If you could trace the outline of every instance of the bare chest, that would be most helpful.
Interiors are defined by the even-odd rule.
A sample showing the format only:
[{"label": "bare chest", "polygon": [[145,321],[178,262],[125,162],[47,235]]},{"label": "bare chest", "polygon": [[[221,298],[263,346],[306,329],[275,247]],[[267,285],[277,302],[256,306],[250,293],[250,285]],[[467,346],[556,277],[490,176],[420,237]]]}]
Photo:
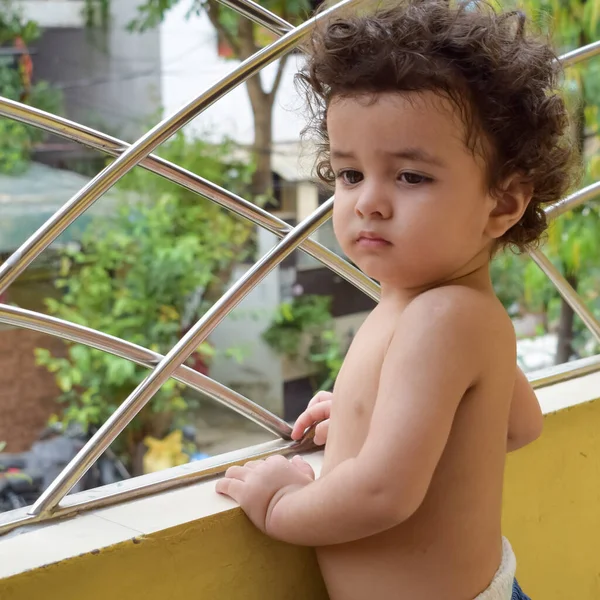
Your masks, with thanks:
[{"label": "bare chest", "polygon": [[340,462],[358,454],[366,438],[376,398],[383,361],[392,336],[393,324],[373,312],[367,319],[355,337],[345,359],[334,388],[334,400],[323,469],[325,471],[332,468]]}]

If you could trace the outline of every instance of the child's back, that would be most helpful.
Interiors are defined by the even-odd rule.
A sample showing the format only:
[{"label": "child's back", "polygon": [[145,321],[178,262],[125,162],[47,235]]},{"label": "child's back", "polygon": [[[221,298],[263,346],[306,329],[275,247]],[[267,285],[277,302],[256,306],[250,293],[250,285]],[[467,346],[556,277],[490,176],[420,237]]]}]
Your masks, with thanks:
[{"label": "child's back", "polygon": [[556,71],[551,50],[525,35],[522,15],[498,16],[478,2],[452,9],[444,0],[424,0],[402,4],[370,16],[335,19],[316,34],[302,79],[313,96],[323,153],[317,170],[324,181],[335,185],[334,230],[342,249],[364,272],[381,283],[382,299],[355,337],[334,388],[333,399],[312,405],[296,425],[295,438],[311,420],[325,419],[332,408],[322,476],[315,482],[303,461],[278,458],[231,469],[218,488],[238,500],[251,519],[269,535],[289,542],[316,546],[331,600],[387,599],[436,600],[510,600],[516,560],[500,529],[505,454],[524,415],[533,414],[534,433],[540,416],[533,393],[516,366],[516,343],[511,321],[494,294],[488,269],[492,254],[507,244],[523,249],[538,238],[546,226],[542,204],[558,200],[568,187],[572,151],[565,139],[568,123],[562,100],[553,92]]},{"label": "child's back", "polygon": [[[391,479],[397,478],[398,509],[403,518],[401,524],[381,533],[346,544],[318,548],[319,561],[332,600],[403,598],[413,600],[472,599],[488,586],[500,564],[502,553],[500,516],[508,418],[515,374],[514,335],[510,321],[499,304],[486,290],[473,289],[467,277],[463,285],[431,290],[416,298],[408,307],[381,304],[369,317],[355,339],[336,384],[335,397],[322,474],[326,476],[337,464],[362,452],[371,426],[381,437],[370,444],[384,444],[387,430],[402,438],[402,464],[371,465],[374,471],[384,467]],[[378,407],[380,423],[370,423],[375,397],[381,402],[379,377],[390,343],[397,347],[391,350],[405,355],[401,372],[383,374],[397,390],[392,411]],[[421,448],[429,442],[423,435],[447,442],[430,481],[421,480],[407,498],[401,483],[409,478],[428,478],[432,456]],[[446,429],[456,405],[452,386],[468,374],[474,383],[460,401],[450,432]],[[455,335],[454,339],[438,337],[442,330]],[[428,423],[422,423],[423,410],[427,413]],[[402,377],[411,383],[402,386]],[[454,325],[444,320],[456,318]]]}]

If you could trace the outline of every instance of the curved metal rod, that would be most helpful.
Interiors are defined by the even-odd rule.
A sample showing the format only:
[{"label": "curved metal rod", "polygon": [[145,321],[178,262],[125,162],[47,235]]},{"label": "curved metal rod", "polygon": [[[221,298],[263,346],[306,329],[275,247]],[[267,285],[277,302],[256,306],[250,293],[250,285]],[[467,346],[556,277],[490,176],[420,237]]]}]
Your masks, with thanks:
[{"label": "curved metal rod", "polygon": [[562,63],[563,67],[569,67],[600,54],[600,40],[566,53],[559,57],[559,61]]},{"label": "curved metal rod", "polygon": [[0,294],[4,291],[48,245],[54,241],[69,225],[137,164],[157,147],[217,100],[252,76],[265,66],[282,56],[300,42],[316,25],[320,20],[328,17],[334,12],[359,0],[342,0],[341,2],[301,25],[253,55],[197,98],[154,127],[126,150],[110,165],[104,169],[76,194],[10,256],[0,267]]},{"label": "curved metal rod", "polygon": [[[258,5],[250,0],[217,0],[221,3],[237,11],[256,23],[268,29],[277,34],[282,35],[290,31],[293,27],[290,23],[282,19],[272,12]],[[600,54],[600,40],[561,55],[558,59],[564,68],[569,67]]]},{"label": "curved metal rod", "polygon": [[[144,395],[144,394],[149,397],[152,395],[147,392],[151,391],[149,389],[150,386],[146,386],[146,390],[142,389],[143,388],[145,383],[151,381],[153,378],[153,375],[157,375],[154,378],[155,384],[157,380],[161,378],[157,376],[160,371],[161,371],[161,367],[163,367],[163,371],[167,372],[169,368],[173,366],[169,364],[174,362],[177,360],[176,353],[178,346],[182,345],[181,351],[182,349],[183,351],[183,344],[182,344],[185,340],[185,338],[181,340],[181,341],[165,358],[161,363],[157,369],[140,385],[134,394],[132,394],[128,400],[132,399],[136,392],[141,390],[140,394],[138,395]],[[126,172],[125,168],[127,165],[127,161],[124,159],[126,159],[128,154],[132,156],[131,157],[133,160],[135,157],[135,151],[136,147],[141,148],[144,146],[143,141],[144,143],[144,138],[137,143],[135,144],[134,145],[130,150],[126,151],[122,157],[115,162],[118,163],[120,162],[123,163],[122,175]],[[106,189],[109,189],[110,185],[108,185],[110,182],[111,169],[110,167],[105,170],[104,177],[104,179],[107,185]],[[293,232],[289,236],[285,238],[283,242],[271,253],[265,257],[265,259],[267,258],[274,253],[275,254],[277,254],[277,250],[283,246],[285,246],[285,242],[289,239],[287,238],[293,238]],[[42,514],[44,511],[43,507],[38,507],[39,509],[36,513],[36,506],[34,506],[32,512],[35,514]],[[101,173],[98,177],[97,188],[100,188],[102,183],[102,179],[103,173]],[[206,322],[205,318],[204,320],[203,318],[194,328],[194,330],[190,331],[188,335],[185,337],[189,337],[192,332],[199,326],[201,330],[201,324],[203,320]],[[160,131],[161,130],[153,132],[155,133],[155,139],[160,136]],[[20,263],[26,262],[24,261],[23,261],[22,257],[18,257],[17,261],[15,262]],[[2,289],[1,285],[2,281],[2,272],[0,269],[0,290]],[[212,320],[214,321],[218,321],[218,317],[216,313],[215,313]],[[326,217],[320,222],[323,222],[329,216],[325,213],[324,212],[322,216]],[[114,168],[112,173],[113,177],[117,175],[117,173],[115,173],[116,169],[115,170]],[[258,266],[263,263],[264,259],[261,262],[254,266],[256,267],[260,267]],[[150,140],[149,138],[147,141],[146,139],[147,145],[151,145]],[[207,320],[208,321],[207,325],[211,325],[210,324],[211,319],[209,317]],[[163,127],[167,127],[168,123],[163,123]],[[162,142],[160,140],[156,142],[156,146],[157,145]],[[76,478],[71,484],[71,487],[77,480]],[[227,298],[227,293],[226,295],[220,300],[225,300],[226,296]],[[95,183],[95,180],[90,183],[90,186]],[[242,283],[242,281],[241,281],[237,284],[242,284],[242,288],[244,287]],[[288,254],[290,253],[293,248],[293,247],[289,250]],[[193,346],[191,349],[190,347],[190,352],[193,351]],[[322,213],[320,210],[316,212],[318,213]],[[182,360],[185,360],[186,356],[184,356]],[[68,467],[66,468],[64,474],[67,470],[68,472]],[[50,509],[46,505],[46,510]],[[204,328],[206,329],[210,328],[208,326]],[[82,194],[85,190],[85,187],[83,191],[82,189]],[[266,263],[262,266],[266,267]],[[175,355],[171,356],[169,356],[173,353]],[[174,368],[178,368],[176,364]],[[110,432],[107,432],[107,436],[108,436]],[[150,150],[145,154],[147,155],[149,151],[152,151]],[[156,127],[160,128],[160,125]],[[114,166],[114,162],[112,166],[113,168]],[[310,217],[308,221],[312,220],[310,219]],[[245,287],[250,287],[249,285]],[[59,480],[61,479],[59,475]],[[46,504],[51,504],[47,502]],[[285,253],[282,254],[285,256]],[[166,134],[166,130],[165,128],[165,132]],[[130,168],[133,166],[132,164]],[[180,350],[180,354],[182,353]],[[56,502],[60,501],[60,499]],[[266,272],[266,269],[262,269],[265,270]],[[315,217],[315,215],[312,216]],[[107,423],[104,424],[107,425]],[[56,480],[55,483],[57,483]],[[147,136],[149,135],[148,133]],[[239,286],[234,286],[237,287]],[[191,343],[191,338],[190,341]],[[85,447],[84,450],[85,452]],[[83,451],[82,454],[84,453]],[[89,464],[88,467],[89,469]]]},{"label": "curved metal rod", "polygon": [[106,421],[38,499],[31,509],[31,514],[40,515],[52,512],[66,494],[87,471],[164,383],[187,358],[208,336],[230,311],[273,269],[295,249],[299,242],[306,238],[328,219],[334,199],[330,199],[296,227],[274,248],[261,259],[220,298],[207,312],[182,338],[161,361],[148,377],[140,384]]},{"label": "curved metal rod", "polygon": [[283,35],[292,29],[292,25],[280,17],[251,0],[217,0],[222,4],[231,8],[235,11],[278,35]]},{"label": "curved metal rod", "polygon": [[[0,304],[0,322],[29,329],[86,345],[132,361],[138,364],[152,369],[163,359],[163,355],[119,338],[76,324],[53,317],[16,307]],[[173,374],[174,378],[249,419],[270,432],[284,439],[290,439],[291,428],[286,422],[262,407],[222,384],[182,364]]]},{"label": "curved metal rod", "polygon": [[529,251],[531,257],[538,266],[547,276],[551,281],[565,300],[582,320],[600,344],[600,323],[594,316],[584,303],[578,294],[558,270],[544,254],[537,249],[533,249]]},{"label": "curved metal rod", "polygon": [[546,214],[549,219],[554,219],[579,206],[600,196],[600,182],[597,182],[585,187],[549,206],[545,210]]},{"label": "curved metal rod", "polygon": [[[282,237],[291,230],[291,226],[280,219],[252,203],[206,179],[155,155],[150,155],[139,163],[144,168],[195,193],[199,194],[242,217],[249,220]],[[117,157],[130,146],[126,142],[63,118],[0,96],[0,114],[101,151],[109,155]],[[379,298],[379,285],[347,261],[319,243],[309,238],[298,247],[326,266],[377,302]]]}]

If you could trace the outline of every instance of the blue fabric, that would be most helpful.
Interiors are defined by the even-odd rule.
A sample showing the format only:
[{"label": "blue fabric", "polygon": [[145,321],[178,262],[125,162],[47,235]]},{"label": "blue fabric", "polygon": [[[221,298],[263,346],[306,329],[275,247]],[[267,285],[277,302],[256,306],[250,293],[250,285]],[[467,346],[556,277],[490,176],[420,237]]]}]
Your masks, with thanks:
[{"label": "blue fabric", "polygon": [[513,591],[512,593],[511,600],[531,600],[522,590],[519,584],[516,579],[515,579],[513,587]]}]

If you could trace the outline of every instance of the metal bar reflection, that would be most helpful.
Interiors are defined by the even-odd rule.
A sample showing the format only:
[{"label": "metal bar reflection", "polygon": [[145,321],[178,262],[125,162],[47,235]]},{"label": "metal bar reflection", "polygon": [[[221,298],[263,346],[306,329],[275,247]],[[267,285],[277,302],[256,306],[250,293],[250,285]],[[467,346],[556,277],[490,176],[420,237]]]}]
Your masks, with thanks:
[{"label": "metal bar reflection", "polygon": [[[123,157],[126,157],[129,152],[132,156],[132,160],[134,159],[133,154],[135,154],[133,150],[138,144],[141,146],[140,147],[144,145],[139,143],[144,140],[144,138],[143,137],[141,141],[136,144],[122,156],[119,160],[123,160],[122,161],[124,165],[126,162]],[[167,356],[161,365],[164,363],[165,365],[165,370],[167,370],[167,366],[169,362],[169,355],[167,355]],[[20,263],[22,264],[24,262],[22,256],[18,256],[17,260],[15,261],[17,264]],[[107,186],[110,182],[110,176],[109,178],[110,173],[106,173],[105,176],[105,180],[106,178]],[[3,290],[2,289],[1,285],[3,281],[2,276],[2,272],[0,269],[0,290]],[[118,178],[119,174],[113,173],[114,177]],[[156,143],[157,145],[162,142],[158,141]],[[159,368],[153,374],[160,370],[160,366]],[[152,379],[152,375],[148,378],[148,379]],[[91,185],[95,182],[94,181],[89,184]],[[99,177],[102,177],[102,173],[101,173]],[[85,190],[85,187],[83,191],[82,189],[82,194]],[[127,172],[124,170],[123,168],[123,172]],[[18,272],[16,276],[15,274],[15,278],[18,274]],[[108,187],[105,189],[109,189]],[[173,359],[171,360],[174,360],[174,356]],[[161,126],[156,126],[159,127]],[[102,193],[101,191],[100,194]],[[92,202],[94,201],[93,199]],[[143,383],[142,386],[144,385]]]},{"label": "metal bar reflection", "polygon": [[562,63],[563,67],[569,67],[600,54],[600,40],[566,53],[559,57],[559,61]]},{"label": "metal bar reflection", "polygon": [[328,219],[334,199],[330,199],[296,227],[274,248],[259,261],[223,295],[172,349],[152,372],[116,410],[38,499],[31,509],[32,514],[50,513],[68,492],[163,384],[187,358],[208,336],[225,316],[280,262],[294,250],[300,241],[306,238],[324,222]]},{"label": "metal bar reflection", "polygon": [[[160,354],[126,341],[98,331],[53,317],[16,307],[0,304],[0,322],[37,331],[86,345],[132,361],[148,368],[154,368],[164,357]],[[263,428],[284,439],[290,439],[291,428],[287,423],[264,408],[218,382],[186,366],[180,366],[173,374],[174,378],[251,420]]]},{"label": "metal bar reflection", "polygon": [[0,536],[17,528],[75,515],[85,511],[102,508],[123,502],[174,489],[222,474],[231,466],[243,464],[249,460],[264,459],[276,454],[287,456],[315,449],[311,436],[300,442],[277,440],[267,442],[154,473],[143,475],[136,478],[70,495],[65,500],[65,504],[60,506],[51,514],[30,514],[29,507],[0,514]]},{"label": "metal bar reflection", "polygon": [[[212,201],[242,217],[249,220],[282,237],[291,230],[291,226],[263,209],[204,178],[155,155],[150,155],[139,163],[144,168]],[[38,127],[54,134],[117,157],[130,146],[126,142],[71,121],[14,101],[0,97],[0,114],[21,122]],[[312,239],[306,239],[299,248],[328,267],[334,272],[375,300],[379,300],[379,286],[358,269],[330,250]]]},{"label": "metal bar reflection", "polygon": [[70,224],[139,162],[196,116],[224,95],[242,83],[262,68],[283,55],[301,41],[315,26],[322,19],[341,8],[354,3],[359,0],[342,0],[341,2],[294,29],[267,47],[262,49],[242,63],[230,73],[197,98],[157,125],[131,146],[118,158],[101,172],[60,209],[0,266],[0,294],[4,291],[50,243],[56,239]]},{"label": "metal bar reflection", "polygon": [[600,194],[600,182],[596,182],[581,189],[551,205],[545,209],[546,214],[549,219],[554,219],[587,202],[596,199]]},{"label": "metal bar reflection", "polygon": [[539,389],[564,382],[600,371],[600,355],[596,355],[557,365],[533,372],[528,374],[529,381],[534,389]]},{"label": "metal bar reflection", "polygon": [[258,24],[268,29],[278,35],[283,35],[292,29],[292,25],[280,17],[251,0],[217,0],[222,4],[232,9]]},{"label": "metal bar reflection", "polygon": [[529,251],[531,257],[538,266],[547,276],[565,300],[582,320],[598,341],[600,344],[600,323],[594,316],[584,303],[577,293],[558,270],[544,254],[537,249],[533,249]]}]

